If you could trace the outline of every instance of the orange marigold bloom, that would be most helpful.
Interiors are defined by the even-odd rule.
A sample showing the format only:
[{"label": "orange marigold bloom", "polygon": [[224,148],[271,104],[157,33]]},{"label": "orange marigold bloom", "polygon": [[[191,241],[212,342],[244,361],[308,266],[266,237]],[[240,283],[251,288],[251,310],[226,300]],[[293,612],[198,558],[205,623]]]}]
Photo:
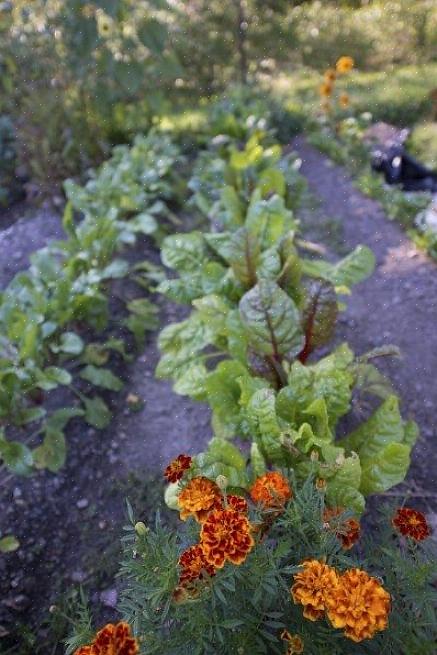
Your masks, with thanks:
[{"label": "orange marigold bloom", "polygon": [[345,636],[355,642],[360,642],[365,639],[372,638],[378,631],[382,631],[387,627],[388,615],[390,608],[390,595],[375,578],[369,576],[366,572],[359,569],[352,569],[341,575],[337,586],[327,598],[327,615],[334,627],[344,629]]},{"label": "orange marigold bloom", "polygon": [[274,508],[283,507],[288,500],[292,497],[292,491],[286,478],[280,473],[276,471],[266,473],[258,478],[252,486],[250,490],[250,495],[253,501],[267,508]]},{"label": "orange marigold bloom", "polygon": [[248,514],[248,504],[246,500],[242,497],[237,495],[227,495],[227,502],[228,508],[232,509],[242,514]]},{"label": "orange marigold bloom", "polygon": [[243,563],[254,545],[254,541],[251,534],[251,526],[246,516],[231,509],[222,509],[211,512],[202,526],[200,537],[200,541],[204,552],[206,561],[216,568],[222,568],[227,560],[234,564],[239,565]]},{"label": "orange marigold bloom", "polygon": [[336,79],[336,70],[332,68],[330,68],[325,71],[324,76],[325,82],[329,83],[333,83]]},{"label": "orange marigold bloom", "polygon": [[328,529],[332,529],[337,537],[341,542],[344,549],[347,550],[351,549],[355,543],[359,540],[361,530],[359,522],[352,517],[340,522],[336,519],[344,513],[344,508],[339,507],[337,508],[326,508],[323,515],[324,522],[327,523]]},{"label": "orange marigold bloom", "polygon": [[334,569],[324,563],[317,560],[308,560],[301,563],[305,570],[294,575],[294,583],[291,589],[292,598],[296,604],[301,604],[305,607],[303,614],[305,618],[314,621],[322,617],[326,608],[327,599],[334,591],[338,585],[338,574]]},{"label": "orange marigold bloom", "polygon": [[113,624],[108,624],[96,634],[94,641],[90,645],[82,647],[75,651],[75,655],[136,655],[139,651],[139,646],[137,640],[131,636],[131,629],[129,625],[123,621],[115,625]]},{"label": "orange marigold bloom", "polygon": [[287,655],[299,655],[303,653],[304,649],[304,643],[302,639],[299,635],[291,635],[289,631],[284,629],[281,635],[281,639],[288,642],[287,649]]},{"label": "orange marigold bloom", "polygon": [[179,563],[182,569],[179,582],[182,585],[204,579],[205,573],[211,576],[215,576],[215,568],[206,561],[204,553],[200,544],[197,544],[192,546],[183,552],[179,560]]},{"label": "orange marigold bloom", "polygon": [[212,481],[204,477],[197,477],[190,480],[178,496],[178,503],[181,509],[180,516],[181,520],[185,520],[192,514],[200,524],[205,521],[210,511],[217,508],[221,507],[222,499],[221,493],[219,487]]},{"label": "orange marigold bloom", "polygon": [[167,466],[165,470],[164,475],[170,483],[174,483],[180,480],[183,476],[185,471],[189,469],[192,462],[192,458],[187,455],[181,454],[176,458]]},{"label": "orange marigold bloom", "polygon": [[341,95],[340,93],[339,102],[341,107],[345,109],[350,106],[350,99],[348,94],[346,93],[342,93]]},{"label": "orange marigold bloom", "polygon": [[319,90],[320,95],[324,98],[329,98],[332,94],[333,90],[333,86],[332,83],[326,82],[325,82],[320,85]]},{"label": "orange marigold bloom", "polygon": [[392,520],[393,525],[402,535],[410,537],[420,542],[430,536],[431,532],[426,520],[426,517],[419,511],[409,508],[398,508]]},{"label": "orange marigold bloom", "polygon": [[344,74],[350,72],[353,68],[355,63],[353,58],[349,56],[343,56],[338,59],[338,60],[336,64],[336,69],[337,73],[342,74]]}]

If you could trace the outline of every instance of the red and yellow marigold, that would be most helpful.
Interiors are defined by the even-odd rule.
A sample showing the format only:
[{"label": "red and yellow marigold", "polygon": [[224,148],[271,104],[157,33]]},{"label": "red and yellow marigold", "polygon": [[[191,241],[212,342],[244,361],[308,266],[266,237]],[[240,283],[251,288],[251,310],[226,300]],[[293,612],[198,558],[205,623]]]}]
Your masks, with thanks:
[{"label": "red and yellow marigold", "polygon": [[327,600],[337,587],[339,579],[337,571],[324,563],[317,560],[307,560],[302,563],[304,570],[298,573],[294,576],[294,583],[291,589],[292,596],[295,603],[303,605],[304,609],[303,616],[310,620],[315,621],[323,617],[327,604]]},{"label": "red and yellow marigold", "polygon": [[340,576],[337,586],[331,589],[330,593],[326,596],[327,615],[332,624],[336,628],[344,629],[344,635],[356,643],[366,639],[372,638],[377,632],[384,630],[387,626],[390,607],[390,595],[375,578],[369,576],[366,572],[359,569],[352,569]]},{"label": "red and yellow marigold", "polygon": [[246,500],[242,497],[237,495],[228,495],[226,501],[227,499],[227,504],[228,508],[232,509],[242,514],[248,514],[248,504]]},{"label": "red and yellow marigold", "polygon": [[186,470],[190,468],[192,462],[192,458],[187,455],[181,454],[171,462],[166,468],[164,474],[166,478],[170,483],[174,483],[180,480],[183,476]]},{"label": "red and yellow marigold", "polygon": [[299,635],[292,635],[289,631],[284,629],[281,634],[281,639],[287,642],[287,648],[286,655],[301,655],[304,651],[304,643],[302,639]]},{"label": "red and yellow marigold", "polygon": [[212,481],[204,477],[196,477],[189,481],[187,485],[182,490],[178,498],[178,502],[180,509],[180,518],[185,521],[190,515],[194,516],[197,521],[201,523],[206,520],[209,513],[214,509],[221,507],[222,503],[222,496],[219,487]]},{"label": "red and yellow marigold", "polygon": [[222,568],[227,561],[239,565],[243,563],[254,545],[254,541],[251,532],[251,526],[246,516],[232,509],[218,509],[210,512],[202,527],[200,537],[200,542],[207,562],[216,568]]},{"label": "red and yellow marigold", "polygon": [[292,491],[286,478],[279,471],[272,471],[266,473],[258,478],[252,486],[250,490],[250,496],[254,502],[259,504],[265,508],[282,508],[285,504],[292,496]]},{"label": "red and yellow marigold", "polygon": [[84,646],[75,651],[75,655],[136,655],[139,651],[139,646],[137,641],[131,634],[131,628],[127,623],[121,622],[117,624],[108,624],[97,633],[93,641],[90,645]]},{"label": "red and yellow marigold", "polygon": [[355,63],[353,58],[349,56],[341,56],[336,63],[336,70],[338,74],[345,74],[349,72],[353,69]]},{"label": "red and yellow marigold", "polygon": [[211,577],[215,575],[215,568],[207,562],[201,544],[195,544],[183,552],[179,560],[179,564],[182,568],[179,581],[179,585],[186,585],[195,581],[205,579],[206,575]]},{"label": "red and yellow marigold", "polygon": [[426,520],[426,517],[419,511],[409,508],[397,508],[397,510],[392,520],[393,525],[402,535],[410,537],[417,541],[421,541],[430,536],[431,532]]},{"label": "red and yellow marigold", "polygon": [[359,540],[361,531],[359,522],[353,518],[349,518],[339,522],[338,517],[346,511],[342,508],[338,507],[339,508],[326,508],[323,515],[323,519],[329,529],[333,530],[336,536],[341,542],[344,549],[349,550]]}]

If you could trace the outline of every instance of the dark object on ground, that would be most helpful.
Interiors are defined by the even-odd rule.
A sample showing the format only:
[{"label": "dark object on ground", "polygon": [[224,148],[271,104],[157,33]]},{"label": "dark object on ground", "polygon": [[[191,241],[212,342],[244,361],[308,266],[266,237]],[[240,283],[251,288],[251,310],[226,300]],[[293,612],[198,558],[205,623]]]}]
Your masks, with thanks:
[{"label": "dark object on ground", "polygon": [[402,145],[393,145],[387,151],[379,150],[374,150],[372,157],[372,169],[383,173],[387,184],[400,184],[405,191],[427,191],[433,193],[437,193],[437,174],[423,165],[406,152]]}]

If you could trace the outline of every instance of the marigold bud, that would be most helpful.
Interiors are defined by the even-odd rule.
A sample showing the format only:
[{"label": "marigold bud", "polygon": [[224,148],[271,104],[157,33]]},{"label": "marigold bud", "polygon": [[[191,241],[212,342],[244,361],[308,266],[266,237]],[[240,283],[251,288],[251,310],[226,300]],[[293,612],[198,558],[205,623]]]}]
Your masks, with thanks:
[{"label": "marigold bud", "polygon": [[216,482],[217,486],[222,490],[220,491],[225,491],[228,485],[228,480],[226,476],[222,475],[218,475],[216,479]]},{"label": "marigold bud", "polygon": [[145,523],[140,521],[135,524],[134,529],[138,536],[142,536],[146,535],[149,530],[149,528],[144,524]]}]

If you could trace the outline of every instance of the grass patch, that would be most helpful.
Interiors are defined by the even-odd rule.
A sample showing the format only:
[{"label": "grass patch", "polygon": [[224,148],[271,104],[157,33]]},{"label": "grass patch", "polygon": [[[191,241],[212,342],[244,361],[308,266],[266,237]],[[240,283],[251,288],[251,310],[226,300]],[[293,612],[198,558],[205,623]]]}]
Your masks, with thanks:
[{"label": "grass patch", "polygon": [[[338,90],[347,90],[350,95],[353,113],[371,112],[375,120],[383,120],[401,126],[411,126],[417,122],[428,118],[431,112],[430,91],[437,87],[437,63],[420,66],[403,66],[391,68],[383,72],[364,72],[356,71],[338,82]],[[303,69],[287,75],[283,74],[269,81],[269,86],[275,95],[282,100],[287,108],[305,105],[309,116],[317,111],[319,106],[318,87],[321,81],[321,75],[311,69]]]}]

